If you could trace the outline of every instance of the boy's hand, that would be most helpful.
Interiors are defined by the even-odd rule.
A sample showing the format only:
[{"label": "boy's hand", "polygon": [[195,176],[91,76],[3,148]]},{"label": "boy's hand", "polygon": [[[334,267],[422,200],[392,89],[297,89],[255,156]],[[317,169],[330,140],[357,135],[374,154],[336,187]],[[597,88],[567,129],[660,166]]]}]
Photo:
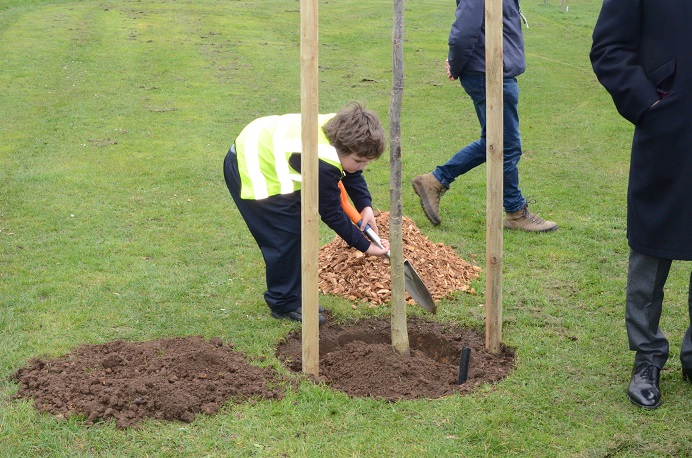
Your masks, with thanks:
[{"label": "boy's hand", "polygon": [[386,256],[390,249],[390,245],[388,240],[382,239],[380,241],[383,247],[383,248],[378,247],[375,243],[371,243],[366,253],[370,255],[381,256]]},{"label": "boy's hand", "polygon": [[375,233],[379,235],[379,231],[378,230],[374,213],[371,207],[365,207],[361,213],[362,222],[359,227],[362,233],[368,225],[373,229]]}]

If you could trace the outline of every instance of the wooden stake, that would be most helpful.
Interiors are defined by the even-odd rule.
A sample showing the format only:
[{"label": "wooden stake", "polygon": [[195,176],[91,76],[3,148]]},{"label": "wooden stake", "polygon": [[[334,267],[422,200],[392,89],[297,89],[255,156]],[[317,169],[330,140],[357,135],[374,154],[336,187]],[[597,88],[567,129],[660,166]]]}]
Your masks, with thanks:
[{"label": "wooden stake", "polygon": [[404,6],[404,0],[394,0],[393,41],[393,66],[392,95],[390,105],[390,244],[390,257],[392,300],[391,323],[391,335],[393,348],[403,356],[410,356],[410,350],[407,326],[402,229],[402,176],[401,145],[400,138],[401,134],[400,117],[404,84],[403,54]]},{"label": "wooden stake", "polygon": [[499,354],[502,337],[502,270],[503,248],[503,210],[502,206],[503,186],[503,65],[502,0],[485,0],[486,62],[486,96],[487,186],[486,271],[486,348],[493,354]]},{"label": "wooden stake", "polygon": [[301,211],[302,235],[301,241],[302,261],[302,371],[308,374],[319,376],[319,336],[318,307],[319,301],[318,278],[318,160],[317,152],[318,126],[318,0],[300,0],[301,32],[301,48],[300,52],[301,72],[301,94],[302,136],[301,173],[302,177],[301,200],[302,204]]}]

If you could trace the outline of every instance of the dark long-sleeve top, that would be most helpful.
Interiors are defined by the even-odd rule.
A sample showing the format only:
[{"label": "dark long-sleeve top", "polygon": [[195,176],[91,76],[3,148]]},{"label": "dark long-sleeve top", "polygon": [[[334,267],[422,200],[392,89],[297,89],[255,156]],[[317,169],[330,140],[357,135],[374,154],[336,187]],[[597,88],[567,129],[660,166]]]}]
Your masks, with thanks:
[{"label": "dark long-sleeve top", "polygon": [[[354,173],[344,172],[343,177],[341,172],[337,167],[319,159],[318,184],[318,210],[322,221],[336,233],[350,246],[364,252],[370,247],[370,243],[360,230],[351,221],[341,207],[341,192],[337,182],[342,181],[356,209],[360,212],[367,207],[372,207],[372,199],[364,177],[361,171]],[[300,154],[293,154],[289,159],[290,166],[300,173]]]},{"label": "dark long-sleeve top", "polygon": [[[485,73],[485,24],[484,20],[485,4],[483,0],[459,0],[456,12],[456,19],[452,25],[448,41],[449,47],[448,59],[452,76],[458,78],[462,72],[478,72]],[[523,73],[526,67],[524,49],[524,41],[521,26],[521,14],[518,0],[503,0],[503,77],[508,78],[515,77]]]}]

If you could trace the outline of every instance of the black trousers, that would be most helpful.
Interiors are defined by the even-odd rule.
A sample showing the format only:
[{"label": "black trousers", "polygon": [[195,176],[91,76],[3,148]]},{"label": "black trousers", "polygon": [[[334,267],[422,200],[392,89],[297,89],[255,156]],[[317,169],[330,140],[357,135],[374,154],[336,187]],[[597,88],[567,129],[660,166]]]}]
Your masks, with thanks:
[{"label": "black trousers", "polygon": [[284,195],[278,195],[259,200],[245,200],[240,197],[241,184],[234,146],[233,145],[224,159],[224,175],[226,184],[233,199],[262,253],[266,267],[265,273],[267,290],[264,295],[265,300],[270,309],[279,313],[286,313],[301,307],[301,210],[300,191]]},{"label": "black trousers", "polygon": [[[626,323],[629,345],[630,349],[636,352],[634,362],[635,366],[645,362],[653,365],[659,368],[663,368],[669,356],[669,343],[659,326],[664,295],[664,287],[670,271],[672,260],[652,257],[630,249],[628,277],[626,299]],[[680,356],[682,366],[687,369],[692,369],[692,329],[689,325],[682,342]],[[691,324],[692,322],[692,273],[690,279],[690,288],[688,296],[688,313]]]}]

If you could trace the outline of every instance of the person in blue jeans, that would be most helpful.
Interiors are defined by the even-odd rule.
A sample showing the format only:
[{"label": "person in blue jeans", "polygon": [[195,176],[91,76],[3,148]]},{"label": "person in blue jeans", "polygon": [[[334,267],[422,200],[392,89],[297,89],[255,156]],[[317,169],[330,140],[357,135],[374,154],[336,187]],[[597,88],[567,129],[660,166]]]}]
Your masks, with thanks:
[{"label": "person in blue jeans", "polygon": [[[417,176],[412,181],[413,189],[419,197],[424,212],[433,225],[441,224],[439,209],[440,199],[458,177],[486,161],[486,98],[484,0],[458,0],[455,21],[451,29],[449,39],[449,53],[446,65],[448,79],[460,81],[462,87],[472,100],[481,126],[481,138],[465,146],[443,165],[436,167],[432,172]],[[504,50],[503,63],[503,131],[504,136],[503,165],[503,204],[506,215],[504,227],[508,229],[518,229],[533,232],[545,232],[557,230],[558,224],[543,219],[529,211],[527,202],[519,187],[518,165],[522,152],[518,111],[519,89],[516,78],[525,71],[524,43],[521,27],[521,13],[518,0],[504,0],[503,5],[503,44]]]}]

